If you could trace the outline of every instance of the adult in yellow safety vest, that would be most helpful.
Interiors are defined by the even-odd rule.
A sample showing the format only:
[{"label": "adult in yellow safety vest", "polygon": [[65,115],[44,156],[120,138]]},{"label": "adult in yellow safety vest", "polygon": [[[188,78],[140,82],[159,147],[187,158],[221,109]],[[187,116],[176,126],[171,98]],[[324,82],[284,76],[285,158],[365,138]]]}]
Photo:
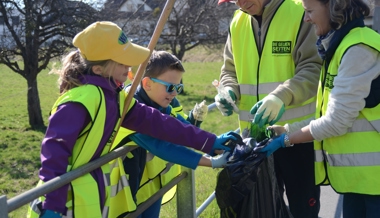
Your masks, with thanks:
[{"label": "adult in yellow safety vest", "polygon": [[[150,54],[150,50],[131,43],[120,27],[111,22],[101,21],[90,25],[74,37],[73,44],[79,49],[71,52],[64,57],[61,69],[53,70],[59,74],[60,90],[61,95],[55,103],[41,148],[41,168],[39,172],[40,184],[62,175],[102,156],[109,152],[112,148],[111,144],[118,130],[119,125],[126,129],[139,132],[161,140],[192,147],[209,152],[215,149],[228,149],[223,144],[228,140],[237,138],[229,134],[224,134],[218,137],[212,134],[182,123],[151,108],[132,100],[123,121],[121,120],[126,96],[122,85],[126,80],[129,67],[143,62]],[[40,203],[32,204],[30,210],[30,216],[38,216],[42,218],[75,217],[114,217],[112,199],[118,192],[111,189],[112,184],[111,165],[107,164],[72,181],[68,184],[46,194]],[[152,123],[162,127],[157,129],[151,129]],[[127,184],[123,192],[130,195]],[[174,137],[170,133],[174,131],[181,131]],[[123,172],[119,172],[122,177]],[[128,207],[133,205],[128,203]]]},{"label": "adult in yellow safety vest", "polygon": [[[314,140],[316,184],[330,184],[335,191],[343,195],[343,218],[363,217],[370,218],[378,217],[380,212],[380,190],[379,181],[376,176],[380,173],[380,149],[378,145],[380,140],[380,98],[379,94],[380,86],[380,34],[364,26],[364,16],[368,16],[370,9],[363,0],[343,0],[344,4],[335,1],[303,0],[303,4],[306,11],[305,21],[314,23],[316,33],[319,37],[317,44],[319,53],[324,60],[320,78],[315,119],[292,124],[286,124],[285,127],[277,126],[273,127],[279,136],[261,150],[268,154],[280,147],[286,147],[296,143]],[[331,12],[330,8],[340,8]]]},{"label": "adult in yellow safety vest", "polygon": [[[302,22],[304,15],[304,9],[300,3],[292,0],[236,0],[236,5],[240,7],[233,15],[224,51],[224,64],[221,69],[220,82],[234,102],[229,101],[219,94],[215,96],[216,104],[223,115],[227,116],[232,114],[233,103],[238,107],[239,126],[242,133],[251,132],[250,136],[262,141],[259,134],[253,134],[257,128],[263,133],[266,125],[291,123],[312,117],[315,112],[315,105],[319,74],[322,62],[315,46],[316,36],[312,29],[312,25]],[[285,189],[291,213],[296,218],[302,218],[306,217],[317,218],[320,206],[319,200],[320,196],[320,188],[314,184],[313,160],[313,143],[307,143],[307,145],[296,145],[290,150],[281,149],[274,153],[274,161],[277,178],[281,192]],[[219,3],[228,2],[228,0],[220,0]]]}]

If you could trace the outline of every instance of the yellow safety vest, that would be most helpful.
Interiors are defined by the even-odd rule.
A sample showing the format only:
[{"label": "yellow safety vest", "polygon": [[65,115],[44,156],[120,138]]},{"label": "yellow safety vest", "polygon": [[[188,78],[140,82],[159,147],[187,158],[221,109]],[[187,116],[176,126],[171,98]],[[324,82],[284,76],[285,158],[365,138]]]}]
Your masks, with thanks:
[{"label": "yellow safety vest", "polygon": [[[81,133],[75,144],[72,155],[69,159],[70,164],[67,169],[68,172],[88,163],[97,149],[97,146],[101,140],[106,116],[105,111],[105,104],[103,91],[99,87],[92,85],[84,85],[70,90],[59,97],[53,106],[51,113],[55,113],[59,105],[69,102],[78,102],[85,106],[91,117],[92,121]],[[100,197],[98,192],[93,190],[98,190],[97,183],[90,174],[86,174],[72,181],[68,193],[66,207],[68,208],[67,215],[79,217],[110,217],[112,213],[113,209],[110,199],[111,190],[110,172],[110,165],[106,164],[101,167],[105,179],[106,199],[104,208],[100,208]],[[119,98],[120,106],[120,112],[122,112],[126,95],[124,92],[120,92]],[[39,217],[34,208],[29,208],[28,213],[28,217]],[[110,143],[107,143],[102,152],[101,157],[110,151],[111,147]],[[136,102],[132,101],[129,108]],[[38,185],[44,184],[41,180]],[[43,201],[43,196],[38,200]]]},{"label": "yellow safety vest", "polygon": [[[379,144],[380,140],[380,105],[373,108],[365,108],[359,112],[359,115],[347,133],[341,136],[332,137],[319,142],[314,140],[316,184],[330,184],[339,193],[356,193],[374,195],[380,195],[380,189],[379,180],[376,175],[380,175],[380,148]],[[338,75],[338,70],[341,60],[347,49],[356,44],[365,44],[379,51],[380,53],[380,35],[367,27],[362,28],[355,28],[346,35],[336,50],[326,73],[324,66],[322,67],[317,99],[316,119],[325,115],[328,109],[328,104],[330,92],[333,88],[334,77]],[[325,81],[322,87],[322,81]]]},{"label": "yellow safety vest", "polygon": [[[239,85],[241,97],[239,105],[239,126],[242,131],[246,128],[249,128],[253,117],[250,113],[252,106],[277,88],[281,84],[285,81],[294,77],[295,68],[295,64],[292,57],[292,52],[296,43],[300,25],[303,21],[304,10],[301,4],[296,3],[292,0],[285,0],[279,8],[273,17],[264,41],[261,56],[257,47],[254,34],[252,27],[252,17],[238,9],[235,13],[230,26],[232,49],[237,77]],[[315,96],[302,104],[287,107],[285,112],[280,120],[277,124],[291,123],[312,117],[315,112]],[[287,20],[285,26],[283,20]],[[291,10],[291,16],[288,15]]]},{"label": "yellow safety vest", "polygon": [[[139,189],[136,195],[138,205],[146,201],[161,188],[167,184],[173,179],[181,173],[181,166],[176,164],[170,163],[155,156],[151,156],[149,152],[147,156],[147,161],[144,169]],[[175,186],[165,193],[162,200],[162,204],[169,202],[175,195],[177,186]],[[187,115],[183,111],[182,105],[171,109],[171,116],[176,117],[178,113],[185,119],[187,119]]]}]

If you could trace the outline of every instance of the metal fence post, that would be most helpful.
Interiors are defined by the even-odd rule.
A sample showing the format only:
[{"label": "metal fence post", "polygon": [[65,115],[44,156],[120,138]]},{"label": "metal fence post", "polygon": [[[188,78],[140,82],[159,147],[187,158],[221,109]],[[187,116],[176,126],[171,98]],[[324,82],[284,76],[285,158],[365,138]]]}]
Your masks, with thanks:
[{"label": "metal fence post", "polygon": [[195,194],[195,187],[194,172],[193,170],[188,168],[182,167],[182,171],[187,172],[188,176],[179,183],[178,182],[177,189],[177,217],[184,218],[195,218],[196,209]]},{"label": "metal fence post", "polygon": [[2,195],[1,197],[0,195],[0,218],[8,218],[8,214],[7,199],[6,195]]}]

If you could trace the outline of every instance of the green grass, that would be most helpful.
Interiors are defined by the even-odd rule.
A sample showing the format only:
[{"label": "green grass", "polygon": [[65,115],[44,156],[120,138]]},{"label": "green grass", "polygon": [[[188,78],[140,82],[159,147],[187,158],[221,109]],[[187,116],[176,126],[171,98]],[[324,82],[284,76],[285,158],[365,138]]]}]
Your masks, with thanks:
[{"label": "green grass", "polygon": [[[1,78],[0,83],[0,195],[6,195],[8,199],[20,194],[34,187],[38,180],[38,170],[40,166],[39,154],[41,141],[44,136],[44,132],[30,130],[28,122],[27,105],[26,97],[27,93],[27,87],[26,80],[19,75],[12,72],[3,65],[0,65]],[[205,63],[185,62],[184,65],[186,72],[183,77],[183,81],[185,86],[185,93],[177,96],[185,110],[189,111],[194,107],[195,103],[199,103],[205,99],[208,105],[212,103],[217,92],[211,83],[214,79],[218,79],[222,62],[207,62]],[[38,77],[38,86],[42,112],[46,126],[48,123],[48,118],[50,109],[58,96],[57,76],[48,74],[49,69],[40,73]],[[214,190],[216,181],[217,173],[221,170],[216,170],[204,167],[200,167],[195,171],[196,191],[196,207],[200,206]],[[220,134],[237,128],[237,116],[223,117],[216,108],[208,114],[206,120],[202,124],[202,128],[216,134]],[[163,206],[160,217],[176,218],[176,202],[175,199]],[[219,211],[215,200],[202,214],[200,217],[219,217]],[[9,214],[9,217],[24,217],[26,213],[27,205]]]}]

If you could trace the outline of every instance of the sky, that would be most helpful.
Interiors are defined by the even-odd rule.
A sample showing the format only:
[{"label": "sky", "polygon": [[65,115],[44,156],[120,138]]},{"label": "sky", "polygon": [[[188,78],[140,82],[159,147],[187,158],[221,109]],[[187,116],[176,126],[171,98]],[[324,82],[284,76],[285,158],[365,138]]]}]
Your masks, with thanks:
[{"label": "sky", "polygon": [[101,8],[106,1],[107,0],[73,0],[76,1],[81,1],[88,4],[93,5],[97,5],[96,8],[97,9]]}]

